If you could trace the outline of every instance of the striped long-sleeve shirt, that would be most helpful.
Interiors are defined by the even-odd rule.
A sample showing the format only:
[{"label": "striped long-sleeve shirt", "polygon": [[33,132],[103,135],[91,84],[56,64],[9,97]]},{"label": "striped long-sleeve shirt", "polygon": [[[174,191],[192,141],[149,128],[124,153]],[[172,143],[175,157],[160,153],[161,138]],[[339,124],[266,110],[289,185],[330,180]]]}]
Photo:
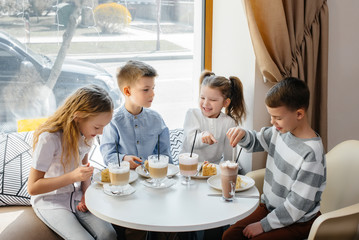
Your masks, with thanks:
[{"label": "striped long-sleeve shirt", "polygon": [[249,152],[267,151],[268,153],[263,190],[262,201],[270,212],[267,216],[260,221],[265,232],[292,224],[296,222],[305,222],[311,219],[316,215],[320,208],[321,195],[324,189],[326,182],[326,165],[324,152],[322,142],[320,136],[309,139],[301,139],[296,137],[289,132],[285,133],[278,132],[275,127],[262,128],[260,132],[252,131],[246,131],[246,136],[238,143]]}]

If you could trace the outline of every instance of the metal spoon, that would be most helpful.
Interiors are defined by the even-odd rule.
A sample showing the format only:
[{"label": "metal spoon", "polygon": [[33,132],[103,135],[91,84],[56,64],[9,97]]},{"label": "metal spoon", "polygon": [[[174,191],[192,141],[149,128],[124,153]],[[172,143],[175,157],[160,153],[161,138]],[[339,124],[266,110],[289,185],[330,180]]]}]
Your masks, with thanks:
[{"label": "metal spoon", "polygon": [[204,163],[205,162],[203,162],[200,167],[200,168],[195,175],[196,176],[200,175],[199,174],[202,170]]},{"label": "metal spoon", "polygon": [[148,171],[144,166],[143,163],[141,166],[143,170],[144,171],[146,176],[149,176],[149,172]]}]

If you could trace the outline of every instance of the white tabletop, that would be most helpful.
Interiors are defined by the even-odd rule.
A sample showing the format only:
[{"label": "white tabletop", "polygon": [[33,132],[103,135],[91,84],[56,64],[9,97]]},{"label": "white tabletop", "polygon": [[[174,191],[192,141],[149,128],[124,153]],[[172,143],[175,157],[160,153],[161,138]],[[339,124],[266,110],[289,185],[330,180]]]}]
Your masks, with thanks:
[{"label": "white tabletop", "polygon": [[238,197],[234,202],[225,202],[219,197],[208,196],[209,193],[222,193],[210,187],[207,183],[207,179],[195,179],[195,184],[188,187],[181,184],[182,176],[175,176],[173,179],[177,181],[175,185],[164,189],[155,189],[144,186],[141,182],[145,178],[139,177],[134,183],[130,184],[137,190],[132,194],[127,196],[109,196],[103,192],[103,188],[101,184],[93,183],[87,190],[85,195],[87,208],[95,215],[102,219],[117,225],[129,228],[149,231],[170,232],[199,231],[198,230],[209,229],[234,223],[239,220],[247,216],[255,210],[259,202],[259,192],[255,186],[245,191],[236,193],[245,195],[258,196],[258,198],[242,198]]}]

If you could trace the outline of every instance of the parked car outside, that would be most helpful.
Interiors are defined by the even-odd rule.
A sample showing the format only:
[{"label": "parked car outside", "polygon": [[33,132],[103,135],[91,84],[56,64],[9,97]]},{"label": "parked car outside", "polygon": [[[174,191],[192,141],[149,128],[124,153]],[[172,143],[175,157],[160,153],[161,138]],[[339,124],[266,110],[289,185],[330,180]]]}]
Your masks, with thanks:
[{"label": "parked car outside", "polygon": [[52,66],[55,59],[36,53],[13,37],[3,31],[0,31],[0,132],[11,132],[17,130],[17,121],[23,119],[39,118],[48,116],[54,112],[58,106],[62,104],[66,97],[82,86],[93,84],[97,85],[108,91],[117,108],[120,104],[120,92],[112,76],[103,68],[95,64],[83,61],[69,59],[65,59],[58,79],[53,89],[49,89],[46,84]]}]

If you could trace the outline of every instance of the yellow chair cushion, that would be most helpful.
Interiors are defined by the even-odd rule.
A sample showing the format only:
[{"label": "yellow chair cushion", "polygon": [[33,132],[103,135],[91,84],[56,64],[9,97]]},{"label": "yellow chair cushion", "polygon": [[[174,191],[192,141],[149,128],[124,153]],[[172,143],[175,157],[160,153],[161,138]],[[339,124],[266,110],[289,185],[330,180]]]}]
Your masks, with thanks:
[{"label": "yellow chair cushion", "polygon": [[47,118],[40,118],[36,119],[28,119],[18,120],[17,123],[18,132],[22,132],[33,131],[39,126],[47,120]]}]

